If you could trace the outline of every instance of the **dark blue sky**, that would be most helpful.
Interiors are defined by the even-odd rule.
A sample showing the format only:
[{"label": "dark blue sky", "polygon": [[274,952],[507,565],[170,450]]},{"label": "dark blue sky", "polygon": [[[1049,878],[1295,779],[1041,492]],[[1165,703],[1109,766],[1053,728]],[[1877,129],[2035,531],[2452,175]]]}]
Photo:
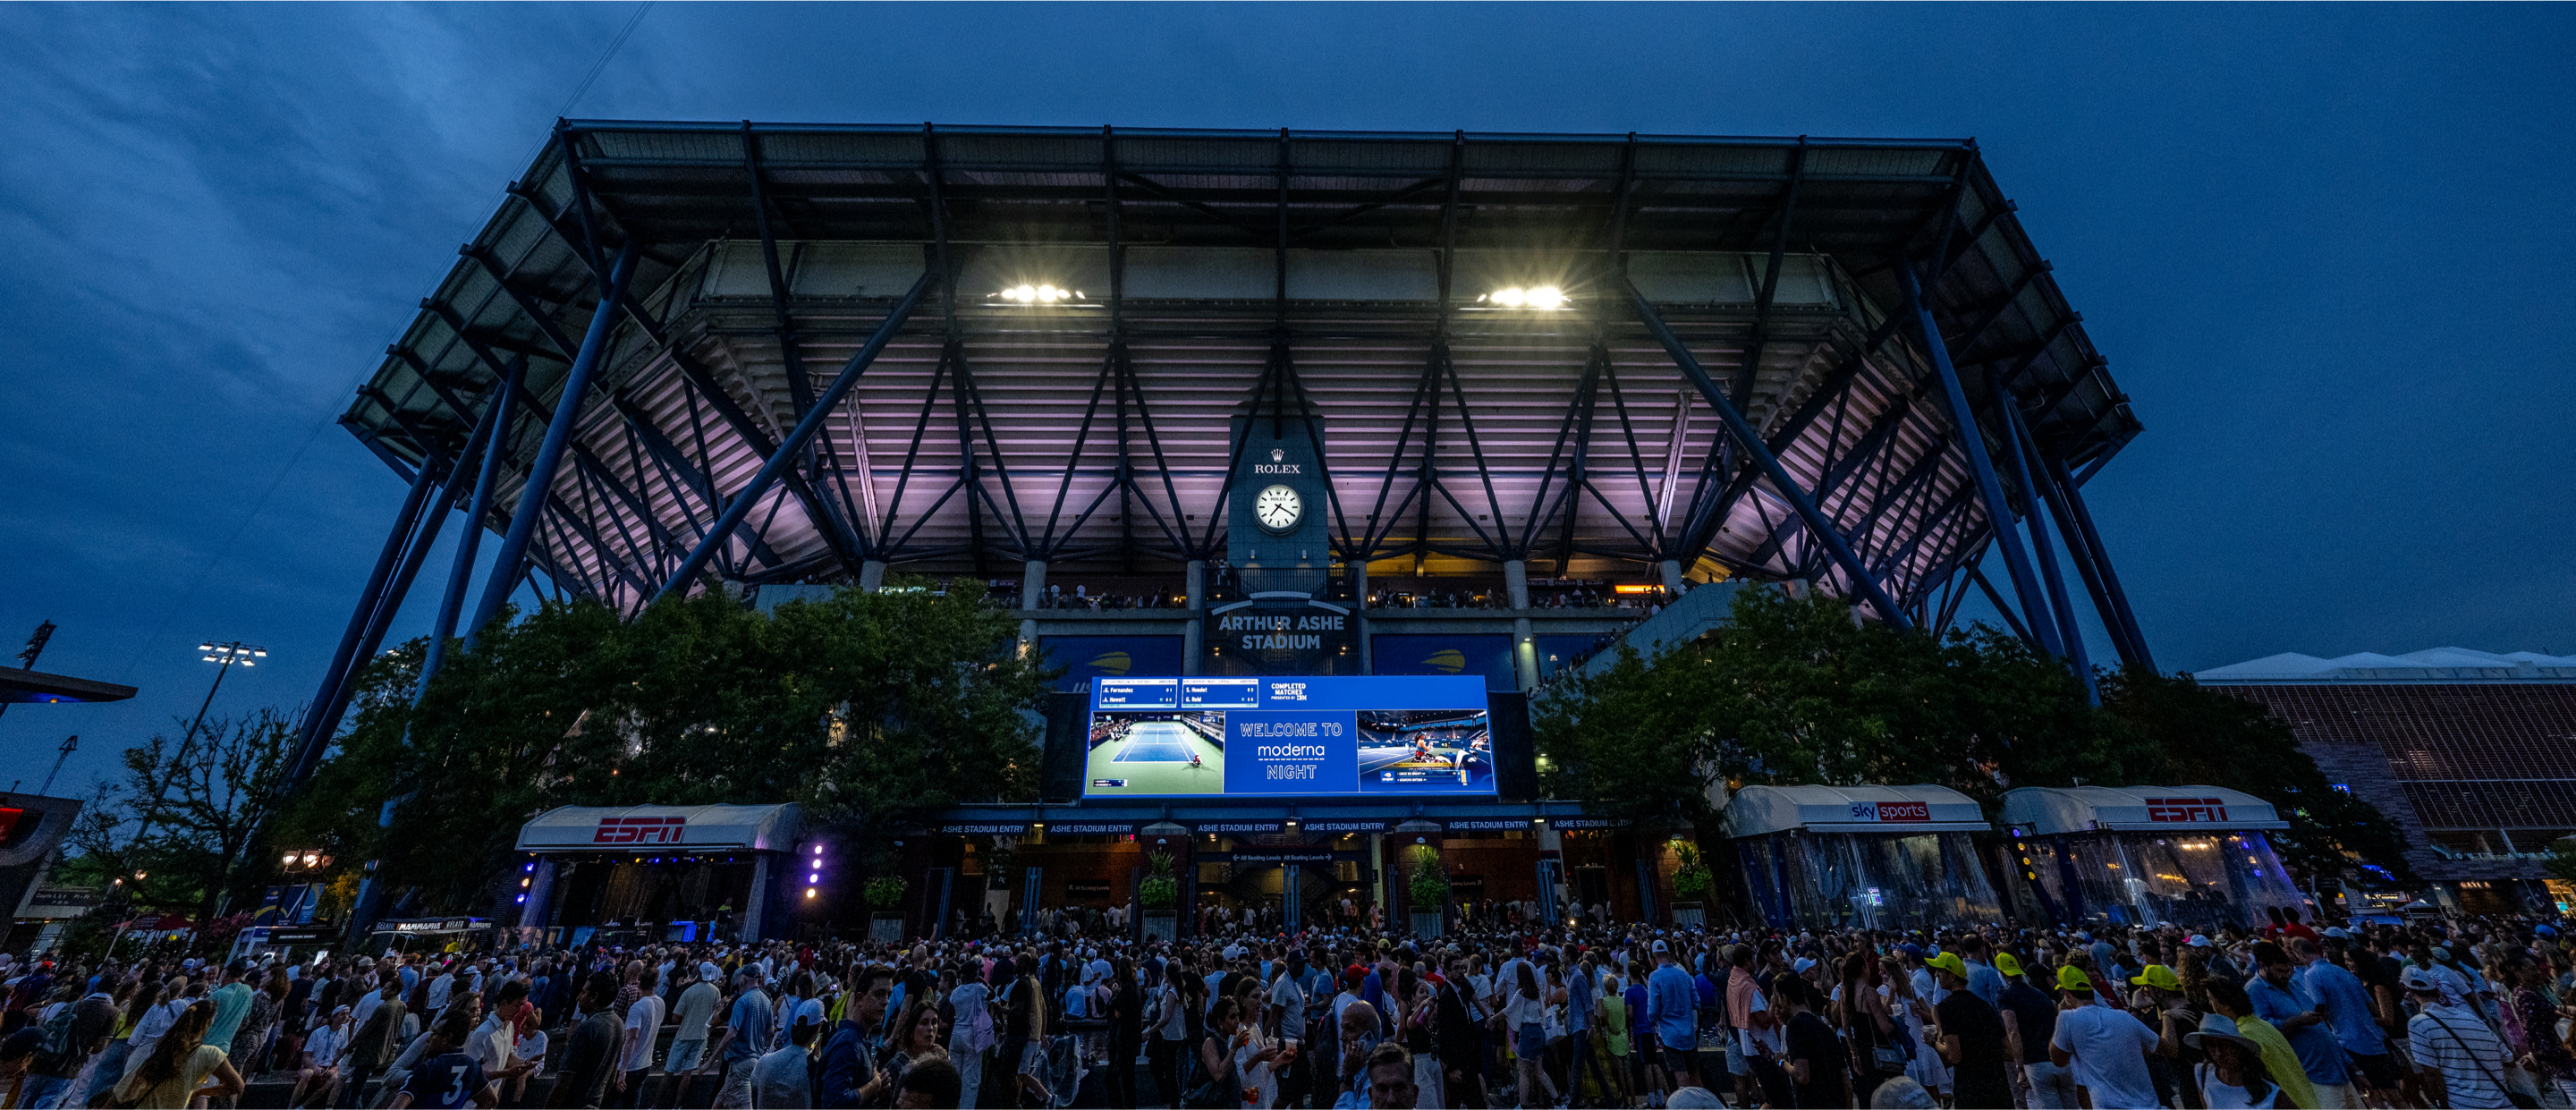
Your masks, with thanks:
[{"label": "dark blue sky", "polygon": [[[2573,650],[2568,418],[2576,411],[2576,233],[2569,182],[2576,181],[2576,7],[2521,6],[1458,6],[655,6],[568,114],[612,118],[1975,137],[2148,430],[2086,490],[2161,663],[2189,670],[2286,651]],[[195,708],[213,669],[191,649],[208,636],[266,644],[275,664],[228,679],[217,713],[308,698],[403,491],[399,481],[331,422],[492,208],[633,10],[633,6],[0,6],[0,515],[0,656],[45,617],[62,624],[43,667],[141,686],[121,706],[22,706],[0,719],[0,780],[39,780],[64,734],[82,733],[84,749],[55,791],[78,790],[123,747]],[[426,628],[422,590],[394,636]]]}]

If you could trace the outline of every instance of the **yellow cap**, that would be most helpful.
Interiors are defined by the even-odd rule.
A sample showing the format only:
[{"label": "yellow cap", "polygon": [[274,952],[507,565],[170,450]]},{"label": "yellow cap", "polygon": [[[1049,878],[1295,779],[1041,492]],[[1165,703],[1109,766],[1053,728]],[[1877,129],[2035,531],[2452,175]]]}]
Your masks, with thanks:
[{"label": "yellow cap", "polygon": [[2180,991],[2182,986],[2177,973],[2171,967],[2164,965],[2149,965],[2142,969],[2141,974],[2130,978],[2129,982],[2134,985],[2141,985],[2169,991]]},{"label": "yellow cap", "polygon": [[2058,988],[2062,991],[2071,991],[2089,993],[2095,989],[2090,978],[2081,968],[2071,965],[2059,968],[2057,978]]},{"label": "yellow cap", "polygon": [[1954,952],[1944,952],[1925,961],[1925,966],[1930,969],[1946,971],[1963,979],[1968,975],[1962,958]]},{"label": "yellow cap", "polygon": [[2009,953],[1997,953],[1994,960],[1994,967],[2002,974],[2006,976],[2019,976],[2023,974],[2023,969],[2019,960],[2013,955]]}]

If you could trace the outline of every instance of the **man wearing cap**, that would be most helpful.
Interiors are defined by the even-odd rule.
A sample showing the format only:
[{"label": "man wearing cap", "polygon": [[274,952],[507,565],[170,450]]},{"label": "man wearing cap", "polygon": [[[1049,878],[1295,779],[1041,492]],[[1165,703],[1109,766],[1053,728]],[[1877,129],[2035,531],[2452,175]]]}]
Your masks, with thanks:
[{"label": "man wearing cap", "polygon": [[[2186,1003],[2178,973],[2168,965],[2148,964],[2127,981],[2134,989],[2128,999],[2129,1008],[2143,1021],[2153,1025],[2159,1022],[2158,1015],[2171,1013],[2177,1029],[2188,1030],[2197,1027],[2199,1016]],[[2148,1058],[2148,1069],[2161,1098],[2176,1094],[2184,1080],[2176,1069],[2174,1060],[2159,1056]]]},{"label": "man wearing cap", "polygon": [[2007,980],[1998,1014],[2005,1026],[2013,1061],[2019,1065],[2028,1093],[2028,1105],[2034,1110],[2073,1110],[2078,1104],[2074,1081],[2068,1069],[2050,1060],[2049,1046],[2055,1030],[2057,1004],[2047,993],[2032,986],[2024,976],[2024,969],[2017,956],[2009,952],[1996,955],[1996,969]]},{"label": "man wearing cap", "polygon": [[2181,1043],[2170,1014],[2163,1015],[2163,1030],[2152,1029],[2128,1011],[2096,1005],[2094,983],[2082,969],[2071,966],[2059,968],[2060,1009],[2050,1043],[2051,1062],[2070,1067],[2075,1083],[2084,1090],[2096,1110],[2161,1107],[2145,1058],[2147,1054],[2173,1055]]},{"label": "man wearing cap", "polygon": [[1948,993],[1934,1008],[1941,1036],[1937,1049],[1942,1060],[1953,1069],[1953,1088],[1956,1105],[1963,1107],[2011,1107],[2012,1095],[2007,1073],[2007,1028],[1994,1007],[1969,987],[1969,967],[1957,952],[1944,952],[1925,962]]},{"label": "man wearing cap", "polygon": [[2263,940],[2252,948],[2259,975],[2245,984],[2254,1015],[2275,1027],[2283,1034],[2298,1057],[2301,1068],[2315,1091],[2319,1110],[2344,1110],[2352,1101],[2344,1055],[2319,1001],[2296,976],[2289,953],[2278,943]]},{"label": "man wearing cap", "polygon": [[2503,1108],[2511,1104],[2501,1084],[2505,1059],[2503,1043],[2469,1005],[2446,996],[2443,983],[2426,967],[2407,967],[2401,974],[2401,984],[2419,1011],[2407,1024],[2408,1051],[2433,1105],[2462,1108]]}]

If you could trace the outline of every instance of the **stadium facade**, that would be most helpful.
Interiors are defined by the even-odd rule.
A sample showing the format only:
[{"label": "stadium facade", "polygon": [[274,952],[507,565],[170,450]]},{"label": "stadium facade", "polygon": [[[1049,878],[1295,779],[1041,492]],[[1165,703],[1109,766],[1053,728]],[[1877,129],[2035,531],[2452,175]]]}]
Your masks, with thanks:
[{"label": "stadium facade", "polygon": [[[448,517],[463,512],[469,542],[443,583],[438,632],[471,631],[523,580],[634,612],[658,596],[721,584],[771,603],[831,583],[877,587],[891,573],[994,585],[1072,690],[1127,675],[1484,675],[1502,706],[1618,636],[1680,639],[1720,615],[1727,583],[1802,582],[1847,597],[1868,620],[1945,627],[1971,592],[1989,596],[2033,646],[2088,670],[2076,610],[2091,607],[2123,660],[2152,663],[2079,491],[2141,428],[1972,141],[661,123],[566,121],[433,291],[340,420],[411,486],[309,717],[300,764],[311,767]],[[1378,840],[1402,824],[1526,840],[1495,897],[1540,885],[1579,803],[1538,803],[1527,768],[1502,767],[1495,798],[1356,808],[1334,817]],[[1166,805],[1096,815],[1104,837],[1222,825],[1312,848],[1314,808],[1271,801],[1193,816]],[[1635,911],[1651,904],[1660,844],[1599,828],[1609,880],[1596,892]],[[1333,882],[1382,882],[1385,846],[1337,848]],[[1039,833],[1038,812],[951,821]]]}]

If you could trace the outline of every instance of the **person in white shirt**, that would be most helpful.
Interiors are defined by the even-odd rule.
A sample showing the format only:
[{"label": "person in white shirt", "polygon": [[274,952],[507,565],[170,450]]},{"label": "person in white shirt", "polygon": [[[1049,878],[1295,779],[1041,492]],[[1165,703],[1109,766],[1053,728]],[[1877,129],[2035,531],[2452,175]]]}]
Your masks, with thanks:
[{"label": "person in white shirt", "polygon": [[[302,1105],[307,1087],[318,1085],[317,1097],[327,1102],[335,1091],[339,1077],[338,1062],[348,1048],[350,1006],[343,1005],[334,1009],[325,1025],[307,1034],[297,1082],[291,1093],[288,1106]],[[148,1053],[135,1053],[132,1058],[139,1060],[147,1057]]]},{"label": "person in white shirt", "polygon": [[[665,1017],[665,1002],[657,990],[659,969],[648,964],[639,985],[645,990],[629,1007],[625,1018],[624,1045],[618,1072],[611,1080],[618,1092],[629,1092],[639,1087],[651,1070],[659,1031]],[[631,1104],[640,1101],[631,1096],[623,1101]]]},{"label": "person in white shirt", "polygon": [[2162,1017],[2168,1031],[2153,1029],[2127,1010],[2096,1004],[2092,980],[2081,969],[2071,965],[2059,969],[2060,1009],[2050,1047],[2050,1060],[2061,1067],[2071,1066],[2074,1082],[2088,1093],[2093,1107],[2161,1107],[2145,1058],[2150,1054],[2173,1056],[2179,1047],[2179,1036],[2167,1035],[2174,1020],[2170,1012]]}]

